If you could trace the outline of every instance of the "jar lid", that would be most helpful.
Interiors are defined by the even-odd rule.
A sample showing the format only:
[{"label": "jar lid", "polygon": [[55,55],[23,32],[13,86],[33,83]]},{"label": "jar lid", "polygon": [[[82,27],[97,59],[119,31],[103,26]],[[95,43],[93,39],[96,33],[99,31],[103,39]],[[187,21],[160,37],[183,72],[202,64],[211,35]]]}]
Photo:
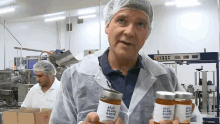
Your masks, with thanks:
[{"label": "jar lid", "polygon": [[188,92],[178,91],[176,93],[175,91],[176,97],[176,98],[189,100],[192,99],[193,94]]},{"label": "jar lid", "polygon": [[103,89],[102,93],[101,97],[102,96],[112,99],[116,99],[121,100],[123,96],[123,94],[117,91],[110,89]]},{"label": "jar lid", "polygon": [[164,91],[157,91],[156,96],[158,98],[164,99],[167,100],[174,100],[175,98],[175,93]]}]

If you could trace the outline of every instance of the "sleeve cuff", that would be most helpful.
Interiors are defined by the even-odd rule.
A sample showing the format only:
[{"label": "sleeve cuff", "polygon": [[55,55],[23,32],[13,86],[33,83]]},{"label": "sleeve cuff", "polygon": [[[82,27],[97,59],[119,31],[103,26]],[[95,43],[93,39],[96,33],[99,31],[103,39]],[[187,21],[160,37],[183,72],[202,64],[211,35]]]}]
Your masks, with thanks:
[{"label": "sleeve cuff", "polygon": [[84,122],[82,121],[81,121],[77,124],[82,124]]}]

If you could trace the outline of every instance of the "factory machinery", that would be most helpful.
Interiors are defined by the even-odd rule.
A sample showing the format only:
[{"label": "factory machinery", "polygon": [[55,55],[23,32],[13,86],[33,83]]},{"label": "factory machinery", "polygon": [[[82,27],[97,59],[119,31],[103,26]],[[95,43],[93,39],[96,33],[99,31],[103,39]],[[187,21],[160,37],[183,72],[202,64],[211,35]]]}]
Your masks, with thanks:
[{"label": "factory machinery", "polygon": [[[26,96],[29,90],[33,85],[37,83],[36,80],[35,74],[33,72],[33,65],[40,60],[47,60],[51,62],[55,67],[57,72],[56,78],[60,81],[63,72],[69,65],[77,63],[78,61],[71,53],[70,51],[58,50],[51,52],[44,51],[25,48],[22,48],[22,50],[26,50],[31,51],[40,52],[42,53],[38,56],[17,57],[14,58],[14,64],[15,70],[9,69],[4,70],[0,71],[0,105],[1,111],[3,111],[7,108],[14,109],[19,108]],[[42,56],[43,52],[48,54],[46,56]],[[15,49],[20,49],[19,47],[15,47]],[[19,60],[22,59],[21,61]],[[22,67],[24,68],[19,68]]]},{"label": "factory machinery", "polygon": [[[186,90],[187,91],[193,93],[195,101],[195,103],[198,107],[199,111],[202,113],[203,119],[203,123],[206,124],[219,124],[219,54],[218,52],[214,52],[194,53],[190,53],[170,54],[159,54],[159,51],[158,54],[155,54],[149,55],[150,58],[157,61],[162,62],[175,62],[173,63],[167,63],[170,64],[176,64],[174,65],[181,64],[179,65],[185,64],[189,65],[190,64],[195,64],[212,63],[216,64],[216,71],[203,71],[203,67],[196,69],[196,72],[194,73],[195,77],[195,86],[191,85],[185,86],[183,83],[182,85]],[[207,81],[207,74],[209,73],[213,75],[213,81]],[[215,79],[217,79],[217,86],[216,88]]]}]

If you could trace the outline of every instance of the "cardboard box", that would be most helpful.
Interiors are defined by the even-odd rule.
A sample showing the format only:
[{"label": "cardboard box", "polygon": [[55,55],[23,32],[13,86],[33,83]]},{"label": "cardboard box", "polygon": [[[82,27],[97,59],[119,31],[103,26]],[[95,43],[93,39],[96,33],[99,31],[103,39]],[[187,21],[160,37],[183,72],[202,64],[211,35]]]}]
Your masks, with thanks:
[{"label": "cardboard box", "polygon": [[10,111],[3,112],[3,123],[6,124],[49,124],[50,114],[51,114],[51,110],[47,109],[18,109],[20,110]]}]

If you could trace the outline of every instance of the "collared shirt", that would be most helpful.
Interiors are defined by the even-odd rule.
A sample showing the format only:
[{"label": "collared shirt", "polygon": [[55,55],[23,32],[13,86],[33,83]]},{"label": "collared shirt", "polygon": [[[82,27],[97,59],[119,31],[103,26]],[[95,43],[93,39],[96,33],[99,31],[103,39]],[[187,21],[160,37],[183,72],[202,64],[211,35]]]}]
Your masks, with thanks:
[{"label": "collared shirt", "polygon": [[125,77],[120,70],[113,70],[110,65],[108,61],[108,55],[109,49],[107,49],[104,53],[103,55],[98,58],[99,60],[99,64],[102,69],[103,73],[111,84],[112,88],[119,92],[123,93],[123,100],[128,109],[130,104],[131,99],[135,86],[140,70],[140,68],[143,68],[143,66],[141,62],[142,57],[139,55],[136,63],[135,66],[128,70],[128,73]]},{"label": "collared shirt", "polygon": [[56,98],[60,89],[60,83],[55,77],[55,79],[52,85],[49,90],[45,93],[42,91],[41,85],[40,87],[39,83],[36,84],[31,88],[26,96],[26,97],[21,106],[21,107],[30,108],[44,108],[53,109],[53,107],[56,101]]}]

